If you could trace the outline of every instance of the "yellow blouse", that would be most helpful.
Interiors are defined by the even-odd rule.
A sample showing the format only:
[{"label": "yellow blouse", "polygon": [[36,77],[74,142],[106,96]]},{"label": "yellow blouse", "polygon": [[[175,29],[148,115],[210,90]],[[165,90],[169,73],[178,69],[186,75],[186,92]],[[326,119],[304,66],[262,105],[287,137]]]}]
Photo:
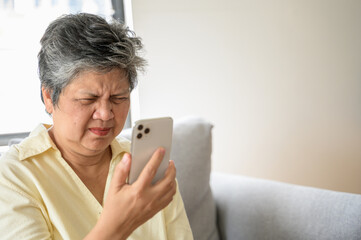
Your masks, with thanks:
[{"label": "yellow blouse", "polygon": [[[46,131],[49,126],[39,125],[23,142],[10,148],[8,152],[2,155],[0,161],[0,239],[32,239],[36,240],[47,239],[64,239],[75,240],[84,238],[95,225],[100,216],[103,208],[73,170],[63,158]],[[128,239],[132,240],[143,239],[154,239],[158,240],[169,239],[193,239],[192,234],[179,191],[178,190],[172,202],[164,209],[134,231]],[[129,152],[130,142],[122,138],[117,138],[111,143],[112,155],[104,196],[106,197],[108,189],[115,167],[125,152]]]}]

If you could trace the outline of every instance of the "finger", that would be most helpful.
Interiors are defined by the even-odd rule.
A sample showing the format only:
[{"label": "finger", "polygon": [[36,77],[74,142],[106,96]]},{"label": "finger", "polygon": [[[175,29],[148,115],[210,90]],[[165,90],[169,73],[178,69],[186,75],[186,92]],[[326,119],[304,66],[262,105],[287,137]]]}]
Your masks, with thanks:
[{"label": "finger", "polygon": [[165,177],[166,176],[170,175],[172,178],[176,178],[176,171],[175,164],[173,160],[170,160],[169,163],[168,167],[165,173]]},{"label": "finger", "polygon": [[174,180],[172,184],[164,187],[161,189],[159,189],[159,184],[158,186],[152,185],[154,186],[150,186],[151,191],[150,194],[152,200],[151,200],[147,206],[147,208],[151,214],[151,211],[153,214],[160,211],[160,210],[164,208],[172,201],[177,189],[176,181]]},{"label": "finger", "polygon": [[173,200],[174,196],[176,193],[177,189],[177,185],[175,179],[174,182],[170,185],[166,187],[168,187],[167,191],[163,193],[163,194],[159,196],[157,200],[158,204],[158,210],[160,210],[164,208],[169,205],[169,203]]},{"label": "finger", "polygon": [[174,190],[176,185],[176,179],[175,181],[176,171],[173,160],[172,162],[171,160],[169,163],[168,169],[166,170],[165,177],[160,180],[154,185],[153,186],[154,195],[158,195],[157,196],[158,199],[164,196],[170,191]]},{"label": "finger", "polygon": [[139,176],[137,182],[136,180],[136,184],[140,184],[142,186],[150,185],[157,171],[159,166],[163,159],[165,153],[165,149],[160,147],[154,152],[151,158],[146,165]]},{"label": "finger", "polygon": [[129,174],[131,162],[131,156],[129,153],[125,153],[122,159],[117,165],[114,172],[110,187],[110,190],[118,191],[121,187],[125,184]]},{"label": "finger", "polygon": [[167,168],[163,178],[158,181],[157,182],[155,185],[160,185],[161,187],[159,188],[161,188],[165,185],[166,185],[175,180],[176,176],[176,170],[175,165],[173,160],[170,160]]}]

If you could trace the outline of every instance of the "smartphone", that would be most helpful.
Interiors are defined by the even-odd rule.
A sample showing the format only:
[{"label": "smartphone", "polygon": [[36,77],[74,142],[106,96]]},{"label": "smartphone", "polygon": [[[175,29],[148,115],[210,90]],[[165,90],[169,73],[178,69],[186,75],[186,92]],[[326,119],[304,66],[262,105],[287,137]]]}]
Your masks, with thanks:
[{"label": "smartphone", "polygon": [[165,154],[163,159],[157,171],[152,183],[154,183],[163,177],[169,163],[171,150],[172,141],[173,125],[173,119],[170,117],[163,117],[161,118],[143,119],[136,122],[133,128],[132,132],[131,149],[132,159],[130,171],[128,179],[128,183],[131,184],[135,182],[145,166],[150,159],[157,148],[162,147],[165,149]]}]

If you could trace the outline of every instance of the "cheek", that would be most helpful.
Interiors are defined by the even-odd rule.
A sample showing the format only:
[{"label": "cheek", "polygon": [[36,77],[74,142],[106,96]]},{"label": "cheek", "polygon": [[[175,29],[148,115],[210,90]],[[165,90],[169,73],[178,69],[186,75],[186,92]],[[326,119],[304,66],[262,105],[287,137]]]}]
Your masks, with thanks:
[{"label": "cheek", "polygon": [[86,127],[92,116],[92,112],[90,109],[77,107],[73,106],[75,107],[69,107],[65,109],[58,110],[56,114],[54,114],[54,124],[63,126],[63,131],[69,132],[73,135],[78,135],[77,133],[83,132]]},{"label": "cheek", "polygon": [[79,130],[83,130],[83,128],[85,128],[90,120],[91,116],[91,114],[77,113],[72,116],[72,124],[75,128]]}]

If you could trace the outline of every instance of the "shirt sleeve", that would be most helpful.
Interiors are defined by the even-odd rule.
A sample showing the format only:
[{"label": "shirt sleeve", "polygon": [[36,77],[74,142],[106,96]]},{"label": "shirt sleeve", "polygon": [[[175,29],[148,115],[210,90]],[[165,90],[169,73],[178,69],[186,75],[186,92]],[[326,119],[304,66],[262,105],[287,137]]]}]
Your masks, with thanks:
[{"label": "shirt sleeve", "polygon": [[47,216],[45,207],[37,200],[28,193],[17,184],[18,180],[16,177],[15,171],[8,171],[4,170],[4,165],[2,165],[0,176],[0,231],[2,240],[24,239],[25,240],[36,240],[51,239],[52,234],[50,230],[51,229],[46,220],[46,216]]},{"label": "shirt sleeve", "polygon": [[165,208],[164,214],[166,223],[167,235],[168,239],[191,240],[193,239],[193,237],[189,222],[186,214],[184,206],[183,201],[179,192],[178,183],[177,184],[177,191],[174,197],[172,202]]}]

